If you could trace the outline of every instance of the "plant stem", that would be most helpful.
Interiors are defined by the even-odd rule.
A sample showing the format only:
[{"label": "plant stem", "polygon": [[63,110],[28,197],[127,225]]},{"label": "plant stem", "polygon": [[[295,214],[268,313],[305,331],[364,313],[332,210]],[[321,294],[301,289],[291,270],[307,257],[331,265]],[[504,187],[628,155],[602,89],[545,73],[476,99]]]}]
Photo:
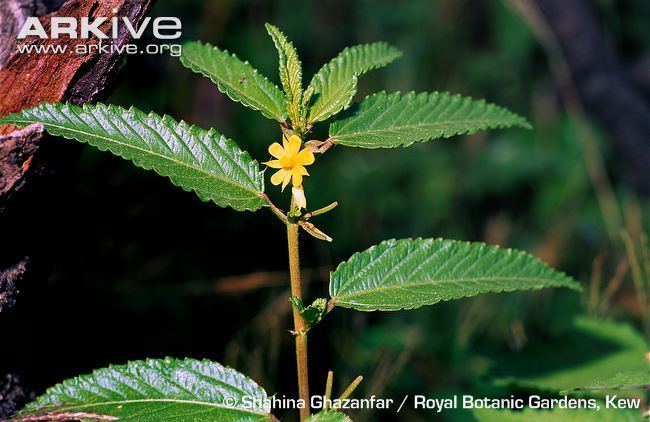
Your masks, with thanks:
[{"label": "plant stem", "polygon": [[331,398],[333,383],[333,371],[329,370],[328,373],[326,381],[325,396],[326,400],[323,406],[323,411],[326,411],[328,408],[328,404]]},{"label": "plant stem", "polygon": [[[308,377],[308,363],[307,340],[306,327],[304,319],[297,309],[293,308],[294,330],[296,350],[299,398],[305,402],[305,408],[300,408],[300,419],[304,421],[310,414],[310,408]],[[289,258],[289,265],[292,297],[296,297],[302,300],[302,290],[300,270],[299,251],[298,241],[299,227],[297,224],[287,224],[287,235]]]},{"label": "plant stem", "polygon": [[303,218],[308,219],[314,216],[320,215],[330,211],[339,205],[337,201],[334,202],[322,208],[306,213]]},{"label": "plant stem", "polygon": [[288,224],[288,220],[286,215],[276,206],[275,205],[266,194],[262,194],[262,198],[266,201],[271,210],[280,220],[286,224]]},{"label": "plant stem", "polygon": [[358,376],[346,389],[341,395],[339,399],[340,400],[342,401],[346,399],[351,395],[361,382],[363,380],[363,376]]}]

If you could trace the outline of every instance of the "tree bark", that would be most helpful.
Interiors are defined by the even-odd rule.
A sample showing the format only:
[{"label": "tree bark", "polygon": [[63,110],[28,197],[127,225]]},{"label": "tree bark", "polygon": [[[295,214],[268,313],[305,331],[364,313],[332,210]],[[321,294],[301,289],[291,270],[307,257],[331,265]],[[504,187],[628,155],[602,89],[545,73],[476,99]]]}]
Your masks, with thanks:
[{"label": "tree bark", "polygon": [[11,307],[15,304],[16,296],[18,292],[18,286],[17,284],[26,273],[29,260],[28,258],[24,258],[16,264],[8,268],[0,270],[0,312]]},{"label": "tree bark", "polygon": [[[20,130],[14,131],[7,135],[0,135],[0,198],[10,199],[12,194],[18,191],[24,186],[27,181],[28,170],[30,169],[33,156],[37,149],[43,136],[43,130],[42,125],[36,124]],[[2,202],[0,202],[0,208],[2,208]]]},{"label": "tree bark", "polygon": [[[109,53],[101,53],[95,50],[88,54],[20,54],[15,48],[15,37],[25,19],[25,10],[36,11],[38,6],[34,0],[2,0],[0,24],[0,46],[3,50],[0,60],[5,57],[7,48],[14,49],[0,71],[0,116],[19,111],[44,101],[52,102],[71,101],[76,103],[91,102],[104,98],[112,87],[111,82],[124,61],[122,55],[113,50]],[[42,133],[27,136],[23,133],[14,133],[17,128],[6,125],[0,127],[0,135],[14,134],[0,140],[0,146],[4,146],[0,153],[0,188],[0,207],[13,194],[25,183],[11,183],[16,174],[26,175],[35,164],[32,158],[38,153]],[[112,16],[127,17],[137,26],[141,23],[154,0],[71,0],[64,3],[58,11],[39,19],[49,34],[50,18],[55,16],[100,18],[109,17],[99,28],[106,33],[110,33]],[[70,39],[67,35],[57,39],[41,39],[33,35],[20,42],[25,45],[48,46],[66,45],[69,53],[81,43],[95,45],[101,41],[95,38],[90,40]],[[117,39],[108,42],[119,46],[132,42],[132,38],[126,27],[122,25]],[[12,148],[5,144],[8,140],[14,143]],[[11,158],[22,157],[17,162]]]},{"label": "tree bark", "polygon": [[[95,101],[102,97],[110,87],[110,81],[118,69],[122,58],[117,52],[101,54],[95,50],[90,54],[20,54],[14,51],[0,72],[0,115],[16,112],[44,101],[54,101],[71,100],[77,102]],[[128,17],[134,24],[139,24],[152,4],[153,0],[72,0],[65,3],[57,12],[40,18],[44,28],[49,33],[50,17],[59,16],[82,18],[113,17]],[[76,46],[83,44],[96,45],[100,41],[96,39],[86,40],[74,39],[64,36],[58,39],[41,39],[31,35],[21,43],[27,45],[58,46],[67,46],[68,51],[73,51]],[[109,42],[119,46],[133,41],[126,27],[122,26],[118,38]],[[108,33],[112,22],[108,19],[99,29]],[[26,0],[9,0],[9,3],[23,4]],[[1,133],[7,134],[10,130],[6,126]]]},{"label": "tree bark", "polygon": [[[101,16],[109,18],[99,29],[110,34],[111,16],[128,17],[135,27],[139,26],[155,0],[70,0],[62,4],[60,0],[0,0],[0,116],[48,101],[52,102],[69,101],[77,103],[97,101],[106,96],[112,87],[112,81],[123,63],[123,56],[113,50],[109,53],[100,53],[97,49],[89,54],[20,54],[16,48],[18,42],[27,45],[66,45],[69,50],[82,43],[97,45],[98,39],[84,40],[70,39],[66,36],[59,39],[43,40],[36,37],[29,37],[24,40],[16,40],[17,35],[28,16],[38,16],[60,7],[56,12],[40,17],[41,22],[49,34],[50,17],[56,16],[97,18]],[[23,129],[7,126],[0,126],[0,233],[2,233],[3,217],[15,195],[28,185],[35,173],[42,173],[46,168],[62,166],[60,157],[51,157],[51,147],[48,153],[40,153],[45,134],[41,125],[36,124]],[[20,282],[28,270],[29,258],[25,257],[14,264],[0,269],[0,313],[14,305]],[[35,397],[24,390],[17,376],[9,374],[0,383],[0,420],[8,417]],[[0,257],[1,263],[15,262],[17,252],[11,249],[16,239],[0,235],[12,257]],[[132,38],[124,26],[111,44],[122,45],[132,42]],[[9,347],[11,339],[3,338],[3,342]]]},{"label": "tree bark", "polygon": [[[49,34],[50,18],[56,16],[94,19],[101,16],[108,18],[99,29],[110,35],[111,18],[115,16],[129,18],[137,29],[155,0],[70,0],[63,3],[59,0],[0,0],[0,116],[19,111],[44,101],[54,102],[67,101],[78,103],[97,101],[106,96],[112,87],[112,83],[125,58],[114,50],[108,53],[100,53],[97,49],[88,54],[20,54],[16,48],[17,44],[40,46],[66,45],[69,52],[82,43],[92,45],[98,44],[99,40],[95,38],[89,40],[71,39],[66,35],[58,39],[41,39],[32,35],[21,41],[15,38],[28,16],[43,15],[39,19]],[[45,134],[39,124],[20,129],[6,125],[0,127],[0,218],[5,214],[14,196],[29,184],[35,174],[42,174],[46,168],[61,166],[61,157],[48,157],[51,153],[39,154]],[[26,271],[28,260],[24,259],[4,270],[0,269],[0,300],[0,312],[15,301],[15,281]],[[121,26],[117,38],[102,42],[120,46],[134,41],[126,27]],[[5,263],[14,261],[9,257],[0,257]],[[13,240],[5,237],[3,241],[10,245]],[[46,15],[47,11],[57,8],[56,12]]]}]

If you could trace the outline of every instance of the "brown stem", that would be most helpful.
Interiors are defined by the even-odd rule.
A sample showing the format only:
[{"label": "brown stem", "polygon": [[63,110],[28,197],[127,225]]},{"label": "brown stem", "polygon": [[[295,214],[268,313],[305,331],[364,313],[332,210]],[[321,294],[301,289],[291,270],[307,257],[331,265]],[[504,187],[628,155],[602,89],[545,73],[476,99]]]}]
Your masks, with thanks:
[{"label": "brown stem", "polygon": [[[310,407],[308,377],[308,359],[306,325],[304,319],[297,309],[293,308],[294,330],[295,337],[299,398],[304,401],[305,407],[300,409],[300,418],[303,422],[310,416]],[[298,242],[299,226],[295,224],[287,224],[287,235],[289,258],[289,265],[292,297],[296,297],[302,300],[302,289],[300,272],[299,249]]]},{"label": "brown stem", "polygon": [[261,196],[265,202],[267,202],[268,205],[271,210],[280,220],[286,224],[288,223],[288,220],[286,215],[276,206],[275,205],[266,194],[262,194]]}]

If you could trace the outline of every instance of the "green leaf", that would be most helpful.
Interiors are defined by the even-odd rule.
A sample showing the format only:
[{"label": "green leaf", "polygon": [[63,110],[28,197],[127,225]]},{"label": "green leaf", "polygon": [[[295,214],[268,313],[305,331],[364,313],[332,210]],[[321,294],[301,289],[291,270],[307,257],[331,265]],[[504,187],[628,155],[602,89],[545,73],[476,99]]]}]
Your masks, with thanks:
[{"label": "green leaf", "polygon": [[599,403],[600,409],[577,409],[557,408],[550,410],[534,410],[529,408],[522,411],[499,410],[489,409],[476,409],[472,412],[478,422],[528,422],[532,421],[539,422],[591,422],[595,421],[602,422],[637,422],[641,420],[641,413],[639,410],[606,408],[604,403]]},{"label": "green leaf", "polygon": [[641,389],[650,387],[650,370],[644,371],[634,371],[618,373],[602,381],[600,381],[590,385],[564,390],[559,393],[562,395],[566,395],[574,392],[583,391],[592,392],[618,390]]},{"label": "green leaf", "polygon": [[308,121],[312,123],[325,120],[349,106],[357,89],[357,78],[368,71],[385,66],[401,56],[400,51],[386,43],[380,42],[369,44],[363,44],[347,48],[331,61],[323,66],[314,76],[309,86],[317,96],[309,111]]},{"label": "green leaf", "polygon": [[302,300],[298,297],[291,297],[290,300],[292,307],[296,309],[303,317],[307,325],[307,331],[323,319],[327,312],[327,300],[324,298],[319,298],[314,300],[311,305],[305,307]]},{"label": "green leaf", "polygon": [[474,296],[481,293],[539,289],[549,287],[566,287],[580,291],[580,285],[564,274],[555,271],[528,253],[481,244],[440,239],[403,239],[385,241],[362,252],[354,254],[348,261],[340,264],[331,276],[330,293],[334,305],[363,311],[412,309],[446,300]]},{"label": "green leaf", "polygon": [[113,105],[86,105],[79,107],[71,104],[43,103],[39,106],[0,118],[0,124],[23,126],[40,122],[49,133],[89,144],[134,162],[138,166],[148,170],[153,169],[160,175],[169,177],[174,184],[188,191],[193,190],[204,201],[210,200],[223,207],[229,206],[237,210],[256,210],[263,206],[264,177],[257,162],[251,159],[249,154],[239,149],[235,143],[212,129],[208,131],[184,122],[179,123],[167,115],[147,114],[134,108],[126,109]]},{"label": "green leaf", "polygon": [[121,421],[160,421],[164,420],[185,421],[208,420],[257,421],[271,420],[269,400],[265,391],[249,378],[234,370],[214,362],[189,359],[182,360],[168,358],[129,362],[125,365],[115,365],[96,370],[91,374],[66,380],[49,389],[34,402],[29,404],[18,416],[57,412],[88,412],[116,417]]},{"label": "green leaf", "polygon": [[299,124],[301,120],[302,108],[302,71],[301,64],[296,49],[283,33],[276,27],[267,23],[265,26],[275,45],[279,56],[279,70],[281,82],[286,95],[287,110],[292,123]]},{"label": "green leaf", "polygon": [[414,93],[402,94],[398,92],[388,95],[384,91],[367,97],[361,102],[358,108],[346,118],[333,122],[329,129],[330,140],[334,143],[352,147],[371,148],[391,148],[410,145],[416,142],[440,138],[447,138],[455,135],[475,133],[480,130],[517,126],[530,129],[529,123],[522,117],[495,105],[447,93]]},{"label": "green leaf", "polygon": [[282,122],[286,120],[285,97],[278,87],[262,75],[247,62],[243,62],[235,55],[211,45],[195,41],[186,43],[183,48],[180,60],[183,65],[196,73],[204,75],[217,85],[219,91],[228,95],[231,99],[244,105],[254,110],[260,111],[265,117]]},{"label": "green leaf", "polygon": [[500,352],[491,357],[495,373],[491,376],[500,384],[528,390],[555,393],[573,388],[577,385],[592,385],[595,381],[612,377],[621,372],[643,372],[648,370],[644,357],[648,350],[647,342],[639,332],[628,324],[592,318],[580,317],[572,321],[571,329],[538,342],[531,342],[519,353],[510,353],[506,356]]},{"label": "green leaf", "polygon": [[341,412],[333,410],[329,410],[327,411],[322,411],[316,414],[310,416],[307,420],[307,422],[352,422],[352,420],[345,414]]}]

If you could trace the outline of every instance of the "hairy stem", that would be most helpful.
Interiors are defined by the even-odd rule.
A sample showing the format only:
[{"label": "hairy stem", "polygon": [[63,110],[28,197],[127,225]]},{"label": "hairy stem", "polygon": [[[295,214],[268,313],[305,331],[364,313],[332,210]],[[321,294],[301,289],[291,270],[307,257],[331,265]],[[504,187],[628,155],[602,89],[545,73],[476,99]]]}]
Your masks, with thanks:
[{"label": "hairy stem", "polygon": [[[308,365],[307,338],[305,321],[297,309],[293,308],[293,314],[294,324],[298,382],[299,398],[305,402],[306,406],[300,409],[300,419],[304,421],[310,414],[309,404]],[[298,241],[299,227],[297,224],[287,224],[287,235],[289,258],[289,265],[292,297],[296,297],[302,300],[302,290],[300,270],[299,251]]]},{"label": "hairy stem", "polygon": [[333,371],[329,370],[328,373],[326,381],[325,396],[326,400],[323,406],[323,411],[326,411],[328,407],[328,403],[331,398],[333,383]]},{"label": "hairy stem", "polygon": [[340,401],[344,401],[346,399],[351,395],[361,382],[364,378],[362,376],[358,376],[346,389],[341,395],[339,399]]},{"label": "hairy stem", "polygon": [[266,201],[271,210],[280,220],[286,224],[288,223],[288,220],[286,215],[276,206],[275,205],[266,194],[262,194],[262,198]]}]

